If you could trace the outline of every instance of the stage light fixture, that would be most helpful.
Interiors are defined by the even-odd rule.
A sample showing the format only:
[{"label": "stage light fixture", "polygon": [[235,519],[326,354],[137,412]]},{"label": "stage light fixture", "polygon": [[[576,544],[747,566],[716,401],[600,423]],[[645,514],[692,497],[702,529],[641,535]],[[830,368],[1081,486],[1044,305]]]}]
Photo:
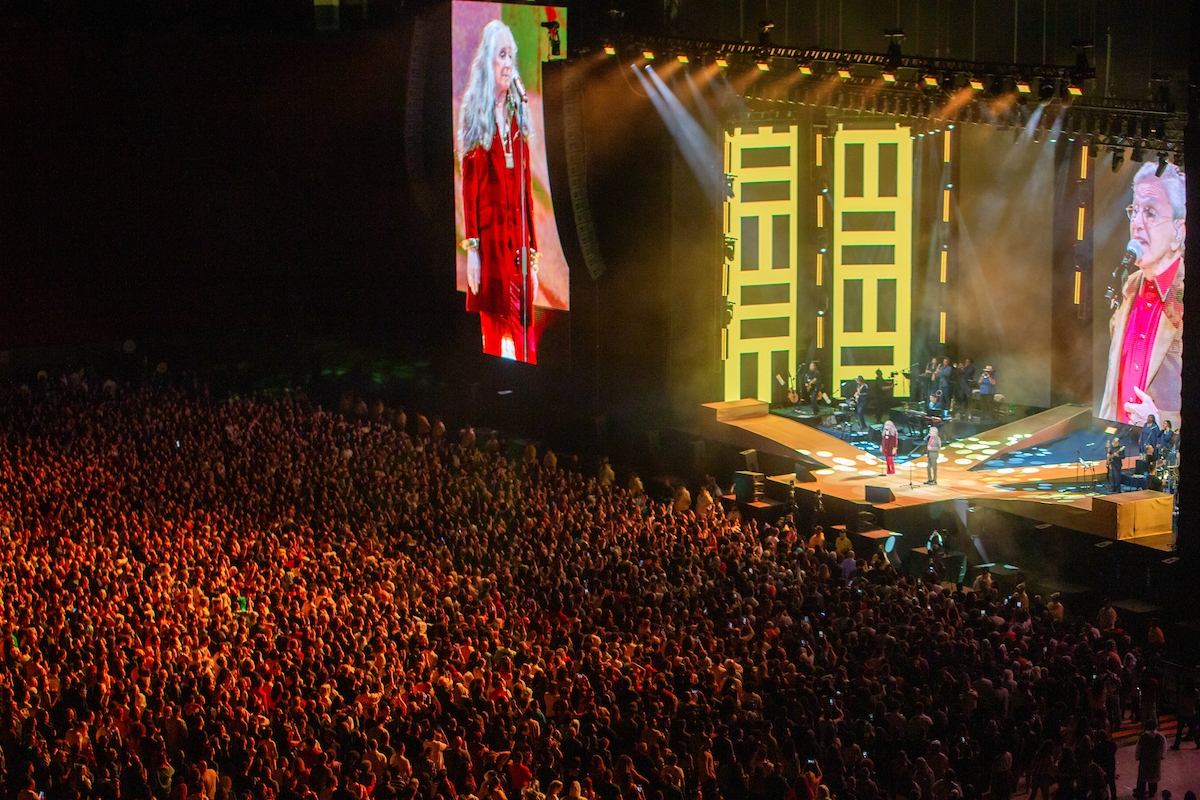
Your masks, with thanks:
[{"label": "stage light fixture", "polygon": [[728,68],[729,62],[727,58],[723,55],[716,56],[715,63],[718,68],[724,69]]},{"label": "stage light fixture", "polygon": [[723,248],[725,261],[726,260],[732,261],[735,256],[736,252],[736,246],[737,238],[726,236],[724,240]]},{"label": "stage light fixture", "polygon": [[885,83],[891,84],[896,82],[896,73],[889,71],[884,71],[882,74],[882,78]]},{"label": "stage light fixture", "polygon": [[939,84],[939,80],[936,75],[928,74],[924,76],[923,82],[925,86],[931,88],[936,88]]},{"label": "stage light fixture", "polygon": [[762,72],[768,72],[770,69],[770,65],[769,58],[765,56],[760,56],[756,62],[757,68]]},{"label": "stage light fixture", "polygon": [[1030,82],[1022,80],[1018,80],[1015,85],[1019,94],[1027,95],[1032,92],[1032,88]]},{"label": "stage light fixture", "polygon": [[679,53],[677,56],[677,61],[682,65],[688,65],[690,62],[689,56],[683,53]]},{"label": "stage light fixture", "polygon": [[603,48],[604,53],[609,56],[615,56],[617,51],[615,46],[610,44],[606,44]]},{"label": "stage light fixture", "polygon": [[884,34],[889,41],[886,52],[887,63],[889,67],[894,68],[900,65],[902,57],[902,51],[901,46],[906,37],[904,30],[899,28],[885,29]]},{"label": "stage light fixture", "polygon": [[1142,163],[1144,160],[1144,152],[1142,148],[1134,146],[1131,151],[1130,156],[1131,161],[1138,163]]},{"label": "stage light fixture", "polygon": [[642,50],[642,57],[647,61],[655,61],[655,55],[653,51],[649,49]]},{"label": "stage light fixture", "polygon": [[969,85],[971,89],[977,92],[984,90],[984,84],[982,80],[973,77],[969,79]]},{"label": "stage light fixture", "polygon": [[[725,185],[724,189],[727,200],[734,197],[734,183],[736,176],[726,172],[724,176],[725,180]],[[727,247],[729,240],[727,236]]]},{"label": "stage light fixture", "polygon": [[771,36],[770,31],[775,27],[775,23],[770,20],[765,20],[759,22],[759,44],[763,47],[771,47]]},{"label": "stage light fixture", "polygon": [[1156,177],[1161,177],[1165,171],[1167,166],[1167,152],[1159,152],[1158,157],[1158,164],[1156,170]]},{"label": "stage light fixture", "polygon": [[809,76],[813,75],[813,65],[809,62],[805,61],[803,62],[798,62],[797,66],[800,73],[805,76]]},{"label": "stage light fixture", "polygon": [[1124,148],[1112,148],[1112,163],[1111,167],[1113,172],[1118,172],[1124,164]]},{"label": "stage light fixture", "polygon": [[849,80],[852,76],[851,68],[847,65],[839,65],[837,72],[838,76],[843,80]]},{"label": "stage light fixture", "polygon": [[1082,86],[1075,84],[1071,84],[1067,86],[1067,91],[1069,96],[1075,98],[1083,96],[1083,91]]}]

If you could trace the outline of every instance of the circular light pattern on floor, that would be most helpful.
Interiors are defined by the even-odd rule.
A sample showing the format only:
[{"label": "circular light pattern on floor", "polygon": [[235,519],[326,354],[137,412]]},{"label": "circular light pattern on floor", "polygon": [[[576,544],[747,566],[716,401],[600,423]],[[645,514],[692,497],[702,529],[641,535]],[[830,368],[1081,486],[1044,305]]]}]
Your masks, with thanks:
[{"label": "circular light pattern on floor", "polygon": [[799,449],[796,451],[802,455],[807,456],[811,455],[810,451],[806,449]]},{"label": "circular light pattern on floor", "polygon": [[1013,474],[1016,470],[1013,468],[1001,468],[996,470],[996,474],[1003,475]]},{"label": "circular light pattern on floor", "polygon": [[979,441],[977,437],[968,437],[964,440],[974,442]]},{"label": "circular light pattern on floor", "polygon": [[948,463],[950,460],[948,456],[944,455],[939,455],[937,461],[938,464],[944,463]]},{"label": "circular light pattern on floor", "polygon": [[970,455],[972,451],[967,449],[960,449],[955,451],[957,455],[963,456]]},{"label": "circular light pattern on floor", "polygon": [[832,452],[823,450],[821,451],[817,451],[816,456],[823,458],[828,458],[832,457]]},{"label": "circular light pattern on floor", "polygon": [[986,448],[985,444],[980,443],[976,444],[969,445],[966,449],[974,451],[982,450]]},{"label": "circular light pattern on floor", "polygon": [[835,474],[835,470],[828,468],[823,468],[814,471],[814,474],[819,475],[831,475]]},{"label": "circular light pattern on floor", "polygon": [[840,457],[835,457],[832,459],[835,464],[846,466],[854,466],[855,464],[854,460],[848,458]]},{"label": "circular light pattern on floor", "polygon": [[839,472],[854,472],[857,470],[852,466],[838,465],[833,468]]},{"label": "circular light pattern on floor", "polygon": [[1035,467],[1026,467],[1022,468],[1021,472],[1027,474],[1031,474],[1039,472],[1041,468]]},{"label": "circular light pattern on floor", "polygon": [[971,459],[967,458],[958,458],[954,460],[954,464],[961,465],[969,465],[973,463]]},{"label": "circular light pattern on floor", "polygon": [[878,477],[879,475],[878,471],[872,470],[863,469],[859,470],[859,474],[867,476],[873,476]]}]

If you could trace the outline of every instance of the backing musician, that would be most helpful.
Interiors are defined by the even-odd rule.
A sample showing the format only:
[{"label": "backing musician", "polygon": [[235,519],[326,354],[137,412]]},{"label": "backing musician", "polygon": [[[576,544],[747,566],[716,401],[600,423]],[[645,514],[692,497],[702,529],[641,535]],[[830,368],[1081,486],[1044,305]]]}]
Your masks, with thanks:
[{"label": "backing musician", "polygon": [[861,374],[856,379],[856,386],[853,398],[854,405],[860,430],[867,431],[868,429],[865,419],[869,394],[869,386]]},{"label": "backing musician", "polygon": [[1150,490],[1161,491],[1163,483],[1159,475],[1159,471],[1161,464],[1160,457],[1154,444],[1147,445],[1143,455],[1144,465],[1144,475],[1146,482],[1146,488]]},{"label": "backing musician", "polygon": [[939,368],[939,362],[935,355],[927,366],[922,374],[922,382],[924,389],[922,397],[928,401],[927,406],[929,410],[933,409],[936,390],[937,390],[935,377],[936,373]]},{"label": "backing musician", "polygon": [[992,365],[986,365],[979,381],[981,419],[989,419],[994,417],[996,388],[997,383]]},{"label": "backing musician", "polygon": [[1121,477],[1125,452],[1125,448],[1119,437],[1113,437],[1108,445],[1107,458],[1110,488],[1113,493],[1118,493],[1122,492]]},{"label": "backing musician", "polygon": [[970,402],[972,398],[973,385],[976,381],[976,371],[972,358],[967,358],[958,369],[958,394],[959,406],[957,410],[962,411],[966,417],[970,419]]},{"label": "backing musician", "polygon": [[938,410],[946,411],[950,408],[951,400],[951,387],[952,369],[950,360],[947,356],[937,368],[935,373],[938,396],[939,399]]},{"label": "backing musician", "polygon": [[818,414],[818,402],[823,390],[821,378],[821,374],[815,361],[809,363],[807,371],[803,377],[804,383],[804,387],[802,395],[810,403],[811,411],[814,416]]}]

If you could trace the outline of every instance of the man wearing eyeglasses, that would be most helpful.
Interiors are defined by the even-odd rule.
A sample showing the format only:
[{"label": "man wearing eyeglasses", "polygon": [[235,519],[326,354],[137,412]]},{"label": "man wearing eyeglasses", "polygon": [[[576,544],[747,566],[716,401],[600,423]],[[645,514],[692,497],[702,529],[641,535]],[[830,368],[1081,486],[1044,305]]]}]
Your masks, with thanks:
[{"label": "man wearing eyeglasses", "polygon": [[1186,233],[1185,174],[1170,163],[1158,177],[1155,163],[1146,163],[1133,178],[1133,203],[1126,209],[1130,222],[1130,251],[1140,252],[1135,262],[1137,269],[1124,284],[1121,303],[1110,321],[1110,348],[1104,396],[1099,417],[1126,424],[1143,425],[1151,416],[1180,425],[1184,268],[1183,261]]}]

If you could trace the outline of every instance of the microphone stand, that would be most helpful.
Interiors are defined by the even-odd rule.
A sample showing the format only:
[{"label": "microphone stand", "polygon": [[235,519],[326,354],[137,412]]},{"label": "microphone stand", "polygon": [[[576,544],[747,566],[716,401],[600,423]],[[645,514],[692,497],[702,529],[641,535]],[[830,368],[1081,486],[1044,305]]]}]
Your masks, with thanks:
[{"label": "microphone stand", "polygon": [[528,298],[529,284],[529,256],[528,185],[526,179],[528,165],[528,147],[523,138],[527,98],[523,91],[517,91],[517,135],[513,150],[520,153],[518,168],[521,226],[521,242],[519,253],[522,286],[521,291],[521,316],[523,347],[523,359],[527,364],[530,360],[530,317],[532,298]]},{"label": "microphone stand", "polygon": [[913,449],[908,455],[908,459],[909,475],[910,479],[909,488],[912,489],[915,485],[913,476],[914,464],[915,462],[914,457],[925,445],[924,441],[922,444]]}]

